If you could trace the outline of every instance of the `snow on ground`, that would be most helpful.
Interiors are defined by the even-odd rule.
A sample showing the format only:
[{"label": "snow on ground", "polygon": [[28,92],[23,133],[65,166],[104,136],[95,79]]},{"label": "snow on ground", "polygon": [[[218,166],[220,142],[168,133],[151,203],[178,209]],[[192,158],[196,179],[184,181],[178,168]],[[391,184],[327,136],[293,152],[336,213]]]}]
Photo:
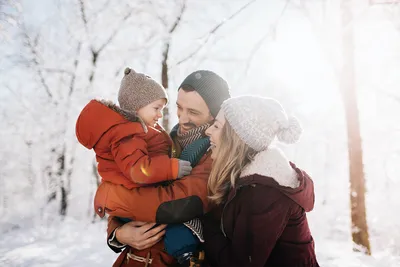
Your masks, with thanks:
[{"label": "snow on ground", "polygon": [[1,234],[0,247],[0,266],[52,267],[55,266],[111,266],[117,255],[107,247],[105,242],[106,230],[106,222],[101,222],[93,224],[89,223],[83,223],[77,220],[71,219],[67,219],[62,223],[56,222],[51,226],[41,226],[32,228],[18,229],[13,230]]},{"label": "snow on ground", "polygon": [[[55,221],[49,225],[45,225],[15,229],[4,232],[5,225],[0,227],[1,232],[0,247],[0,266],[48,267],[59,266],[111,266],[117,255],[108,248],[105,243],[106,223],[105,221],[94,223],[83,223],[77,219],[66,218],[63,222]],[[396,267],[400,266],[400,256],[395,257],[385,250],[378,251],[372,256],[366,256],[360,253],[352,252],[352,248],[350,240],[338,240],[334,238],[327,238],[325,233],[318,233],[319,230],[324,228],[314,227],[316,231],[313,232],[315,238],[317,255],[321,266],[326,267]],[[24,224],[28,225],[28,221]]]}]

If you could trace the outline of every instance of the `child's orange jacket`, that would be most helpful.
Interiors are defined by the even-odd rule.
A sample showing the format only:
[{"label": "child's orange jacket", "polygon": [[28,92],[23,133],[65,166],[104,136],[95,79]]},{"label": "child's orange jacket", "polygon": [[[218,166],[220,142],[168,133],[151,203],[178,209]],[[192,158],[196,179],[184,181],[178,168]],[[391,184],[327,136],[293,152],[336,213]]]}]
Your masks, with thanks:
[{"label": "child's orange jacket", "polygon": [[158,124],[155,128],[144,125],[139,118],[125,112],[114,104],[102,101],[92,100],[84,107],[77,120],[76,127],[76,134],[77,138],[82,145],[89,149],[94,149],[98,166],[98,171],[103,180],[116,184],[122,185],[128,189],[139,187],[148,184],[156,183],[177,178],[178,172],[178,159],[170,158],[169,156],[172,146],[172,142],[168,134]]}]

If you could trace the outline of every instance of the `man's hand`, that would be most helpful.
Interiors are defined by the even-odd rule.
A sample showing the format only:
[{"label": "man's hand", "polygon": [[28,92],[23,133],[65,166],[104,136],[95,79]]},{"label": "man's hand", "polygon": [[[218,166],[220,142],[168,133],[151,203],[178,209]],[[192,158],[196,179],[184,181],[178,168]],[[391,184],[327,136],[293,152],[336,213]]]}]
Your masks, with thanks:
[{"label": "man's hand", "polygon": [[120,227],[116,231],[116,239],[121,243],[129,246],[138,250],[142,250],[151,247],[157,243],[162,239],[165,234],[165,229],[166,225],[160,225],[151,230],[155,223],[149,223],[137,221],[133,221],[128,223],[127,223]]}]

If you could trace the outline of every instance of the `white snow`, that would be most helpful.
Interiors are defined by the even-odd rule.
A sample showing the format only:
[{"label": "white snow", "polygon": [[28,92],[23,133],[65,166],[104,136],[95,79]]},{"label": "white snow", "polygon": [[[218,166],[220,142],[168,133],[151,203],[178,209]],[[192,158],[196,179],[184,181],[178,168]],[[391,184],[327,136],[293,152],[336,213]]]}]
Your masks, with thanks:
[{"label": "white snow", "polygon": [[[106,221],[99,221],[95,223],[89,223],[67,217],[63,222],[57,221],[45,227],[44,226],[30,227],[27,221],[24,228],[16,229],[1,233],[0,246],[0,266],[40,267],[67,266],[100,266],[111,266],[113,262],[117,257],[117,254],[110,250],[106,244]],[[314,229],[313,233],[316,244],[316,251],[320,266],[327,267],[400,267],[400,255],[393,255],[388,246],[387,249],[383,248],[379,251],[375,251],[372,256],[367,256],[361,253],[353,252],[350,238],[326,238],[327,234]],[[327,227],[321,229],[327,229]]]},{"label": "white snow", "polygon": [[35,267],[44,266],[48,267],[53,266],[111,266],[117,254],[110,250],[106,244],[106,222],[101,222],[93,223],[84,222],[69,218],[66,218],[62,223],[58,221],[53,223],[49,226],[44,226],[30,227],[28,223],[23,228],[11,230],[1,234],[0,247],[0,266],[18,266]]}]

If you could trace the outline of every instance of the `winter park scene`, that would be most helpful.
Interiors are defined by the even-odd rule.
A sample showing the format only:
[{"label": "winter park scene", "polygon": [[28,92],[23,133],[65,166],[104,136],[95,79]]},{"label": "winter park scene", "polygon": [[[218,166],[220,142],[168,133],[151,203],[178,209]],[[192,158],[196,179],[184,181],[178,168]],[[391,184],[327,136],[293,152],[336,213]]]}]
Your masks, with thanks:
[{"label": "winter park scene", "polygon": [[0,266],[45,267],[60,266],[256,266],[400,267],[400,123],[400,0],[67,0],[0,0],[0,108],[2,126],[0,132]]}]

